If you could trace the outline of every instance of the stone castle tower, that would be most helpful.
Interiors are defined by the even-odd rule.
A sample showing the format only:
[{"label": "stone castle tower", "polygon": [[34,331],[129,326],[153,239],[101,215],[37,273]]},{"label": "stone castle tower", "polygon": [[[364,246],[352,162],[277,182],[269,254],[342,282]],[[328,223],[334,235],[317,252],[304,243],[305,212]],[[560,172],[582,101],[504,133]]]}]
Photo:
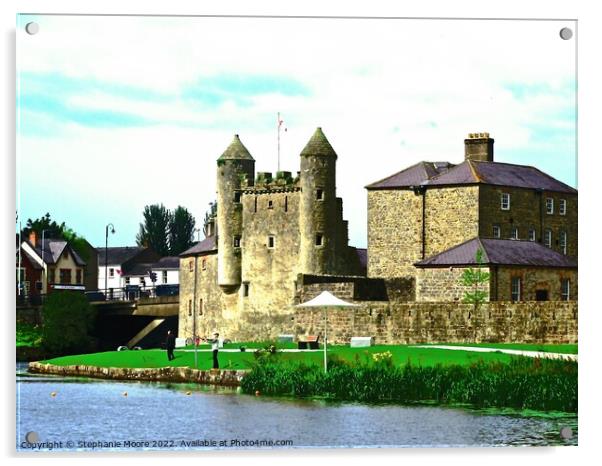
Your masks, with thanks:
[{"label": "stone castle tower", "polygon": [[300,155],[300,170],[295,178],[287,170],[275,173],[255,172],[255,160],[237,135],[217,161],[217,210],[207,221],[218,226],[207,228],[207,238],[181,255],[180,290],[180,335],[191,336],[196,325],[196,334],[205,335],[217,328],[231,337],[244,338],[246,328],[264,324],[266,335],[290,332],[290,318],[300,275],[361,275],[362,269],[357,250],[348,245],[348,224],[343,218],[342,198],[336,198],[336,153],[321,129],[317,128]]}]

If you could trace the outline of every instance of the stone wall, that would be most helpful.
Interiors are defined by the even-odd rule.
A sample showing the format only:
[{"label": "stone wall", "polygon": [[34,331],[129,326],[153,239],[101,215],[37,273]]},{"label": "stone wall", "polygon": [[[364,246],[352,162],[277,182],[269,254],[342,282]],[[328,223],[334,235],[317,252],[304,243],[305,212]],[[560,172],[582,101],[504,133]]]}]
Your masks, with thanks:
[{"label": "stone wall", "polygon": [[425,230],[425,257],[429,257],[440,253],[452,247],[478,236],[479,214],[479,186],[462,186],[460,187],[440,187],[427,189],[425,195],[426,209]]},{"label": "stone wall", "polygon": [[414,263],[422,259],[422,196],[414,194],[413,190],[403,190],[368,190],[367,194],[368,200],[368,277],[405,277],[414,275]]},{"label": "stone wall", "polygon": [[[567,235],[567,255],[577,256],[577,248],[578,232],[577,228],[578,212],[578,198],[576,194],[543,192],[538,194],[535,190],[484,185],[480,187],[479,199],[479,228],[481,237],[489,238],[493,236],[493,226],[498,225],[501,230],[501,239],[511,238],[511,229],[514,227],[518,228],[519,239],[528,240],[529,229],[535,229],[537,241],[543,244],[543,230],[548,229],[552,230],[552,249],[562,253],[559,240],[560,231],[565,231]],[[501,210],[501,193],[510,193],[510,210]],[[545,201],[547,197],[554,199],[554,214],[546,214]],[[559,209],[560,199],[565,199],[567,204],[565,215],[559,215]]]},{"label": "stone wall", "polygon": [[[416,301],[425,302],[462,302],[464,296],[467,291],[473,291],[473,288],[463,285],[462,280],[462,276],[466,268],[462,267],[454,267],[444,268],[417,268],[416,289]],[[489,283],[480,286],[480,290],[486,292],[489,296]],[[489,268],[483,267],[482,272],[489,272]]]},{"label": "stone wall", "polygon": [[[381,303],[361,303],[359,308],[328,310],[328,338],[331,343],[348,344],[352,336],[374,336],[376,344],[458,343],[480,342],[533,343],[576,343],[578,322],[576,301],[563,302],[527,302],[523,303],[493,302],[484,304],[476,313],[472,305],[452,303],[399,303],[390,305]],[[323,335],[324,323],[324,310],[319,308],[314,310],[303,309],[295,313],[294,333],[297,337],[303,335]]]},{"label": "stone wall", "polygon": [[521,300],[535,300],[536,290],[548,290],[548,299],[552,301],[559,301],[562,299],[561,294],[561,280],[568,279],[570,283],[570,300],[578,300],[578,289],[577,270],[571,269],[550,269],[530,267],[499,267],[495,275],[497,280],[497,299],[501,301],[506,300],[511,300],[511,281],[512,277],[521,277]]},{"label": "stone wall", "polygon": [[79,365],[60,366],[35,362],[31,362],[28,367],[28,371],[32,373],[52,374],[56,375],[123,380],[146,381],[156,381],[178,383],[194,383],[230,386],[238,386],[243,377],[247,374],[247,371],[237,370],[198,370],[187,367],[139,368],[113,368]]}]

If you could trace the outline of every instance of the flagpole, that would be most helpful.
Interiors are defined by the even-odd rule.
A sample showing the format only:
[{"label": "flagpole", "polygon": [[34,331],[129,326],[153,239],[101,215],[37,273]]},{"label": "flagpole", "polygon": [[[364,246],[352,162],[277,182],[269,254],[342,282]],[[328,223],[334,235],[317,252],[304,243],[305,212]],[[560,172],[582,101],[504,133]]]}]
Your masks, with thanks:
[{"label": "flagpole", "polygon": [[280,171],[280,128],[281,124],[280,119],[280,114],[278,111],[277,118],[278,141],[277,160],[277,171]]}]

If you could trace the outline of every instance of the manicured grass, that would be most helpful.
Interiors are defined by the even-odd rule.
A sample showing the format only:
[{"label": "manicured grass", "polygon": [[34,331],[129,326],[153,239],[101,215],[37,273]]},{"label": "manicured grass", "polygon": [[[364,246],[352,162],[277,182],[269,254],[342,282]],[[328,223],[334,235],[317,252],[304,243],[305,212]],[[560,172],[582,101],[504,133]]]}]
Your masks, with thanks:
[{"label": "manicured grass", "polygon": [[529,351],[549,352],[567,354],[578,354],[578,344],[524,344],[502,343],[481,343],[477,344],[473,343],[441,343],[441,345],[452,346],[462,346],[479,347],[503,349],[513,349]]},{"label": "manicured grass", "polygon": [[21,323],[17,323],[16,328],[16,347],[38,347],[41,345],[42,331],[40,327],[34,326],[29,324]]},{"label": "manicured grass", "polygon": [[[330,346],[328,352],[329,358],[335,356],[350,362],[360,362],[372,360],[372,354],[388,351],[392,352],[393,364],[397,366],[405,365],[409,360],[412,364],[424,366],[445,365],[467,365],[480,361],[495,361],[505,363],[511,361],[511,356],[499,353],[482,353],[425,348],[413,348],[409,346],[378,345],[368,348],[351,348],[347,346]],[[102,367],[143,367],[148,368],[172,366],[177,367],[194,367],[194,351],[175,351],[176,360],[168,361],[165,350],[141,350],[139,351],[117,351],[60,357],[45,361],[57,365],[88,365]],[[252,352],[227,352],[222,351],[219,355],[220,367],[224,369],[249,369],[253,364],[255,358]],[[323,351],[311,351],[309,352],[281,353],[281,358],[285,361],[294,361],[318,364],[323,364]],[[209,369],[212,365],[212,353],[207,351],[198,351],[198,369]]]}]

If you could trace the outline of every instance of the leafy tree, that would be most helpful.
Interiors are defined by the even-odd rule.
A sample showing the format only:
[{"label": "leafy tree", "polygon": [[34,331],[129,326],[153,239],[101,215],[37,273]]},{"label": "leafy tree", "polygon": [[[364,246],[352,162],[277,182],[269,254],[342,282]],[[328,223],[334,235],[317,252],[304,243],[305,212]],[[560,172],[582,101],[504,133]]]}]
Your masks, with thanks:
[{"label": "leafy tree", "polygon": [[136,239],[137,245],[150,247],[163,257],[169,255],[169,245],[168,241],[170,218],[169,210],[164,207],[163,204],[155,204],[150,206],[146,205],[143,212],[144,222],[140,224],[140,229]]},{"label": "leafy tree", "polygon": [[169,244],[170,254],[176,256],[192,246],[193,242],[193,236],[195,225],[195,219],[187,209],[179,205],[170,215],[169,228]]},{"label": "leafy tree", "polygon": [[94,314],[90,305],[84,294],[70,291],[53,292],[48,296],[42,308],[43,320],[42,343],[45,349],[51,353],[60,354],[65,354],[81,352],[89,350],[90,340],[87,332],[93,328]]},{"label": "leafy tree", "polygon": [[471,268],[465,269],[461,277],[462,284],[470,289],[465,292],[463,302],[473,304],[475,312],[485,302],[488,296],[488,292],[480,288],[489,283],[490,274],[482,269],[484,251],[480,247],[476,252],[475,258],[477,263],[477,268],[475,269]]}]

